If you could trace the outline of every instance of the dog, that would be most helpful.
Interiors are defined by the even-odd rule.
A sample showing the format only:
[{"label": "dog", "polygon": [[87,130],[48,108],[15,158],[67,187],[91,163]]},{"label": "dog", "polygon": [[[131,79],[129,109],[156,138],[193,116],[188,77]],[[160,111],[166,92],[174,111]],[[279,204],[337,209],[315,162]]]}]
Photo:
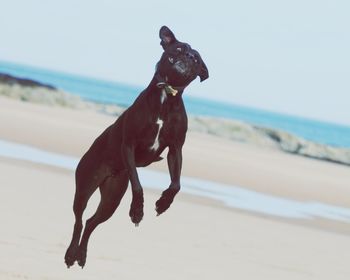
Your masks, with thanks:
[{"label": "dog", "polygon": [[[198,76],[201,82],[209,77],[208,70],[199,53],[188,44],[178,41],[171,30],[164,25],[159,31],[159,35],[164,52],[156,66],[156,71],[148,87],[143,90],[131,106],[110,126],[97,138],[89,149],[80,160],[75,172],[76,186],[73,208],[75,219],[74,229],[71,242],[65,254],[65,262],[68,268],[76,262],[83,268],[86,262],[87,248],[90,235],[99,224],[109,219],[117,208],[126,191],[129,181],[131,182],[132,198],[129,215],[133,223],[137,226],[143,218],[143,190],[139,179],[136,167],[144,167],[162,159],[160,155],[168,147],[167,160],[171,181],[170,185],[162,194],[160,198],[156,203],[156,211],[159,216],[169,208],[175,196],[180,191],[180,178],[182,163],[182,147],[185,141],[188,123],[187,117],[182,97],[185,88]],[[83,229],[82,216],[88,201],[98,187],[102,197],[94,215],[87,221],[81,238],[81,234]]]}]

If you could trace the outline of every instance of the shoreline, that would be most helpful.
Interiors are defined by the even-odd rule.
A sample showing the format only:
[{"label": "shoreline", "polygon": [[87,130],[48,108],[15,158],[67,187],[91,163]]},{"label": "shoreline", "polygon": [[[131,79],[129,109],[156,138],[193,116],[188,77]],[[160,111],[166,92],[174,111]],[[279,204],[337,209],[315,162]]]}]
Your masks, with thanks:
[{"label": "shoreline", "polygon": [[[182,193],[214,201],[224,207],[257,215],[262,215],[268,217],[303,221],[323,219],[338,223],[349,223],[350,230],[350,208],[344,208],[337,206],[315,202],[300,201],[261,192],[249,190],[245,187],[224,184],[192,177],[182,176]],[[0,159],[11,159],[24,162],[58,168],[73,172],[75,171],[79,158],[59,154],[46,151],[28,146],[0,140]],[[158,171],[153,169],[145,168],[138,168],[139,176],[143,186],[152,190],[162,191],[166,188],[158,186],[166,186],[170,183],[167,172]]]},{"label": "shoreline", "polygon": [[[214,209],[219,209],[233,213],[249,217],[254,217],[265,220],[299,227],[314,230],[319,230],[330,233],[338,234],[342,236],[350,237],[350,217],[347,212],[348,221],[335,220],[331,218],[323,218],[317,215],[308,217],[292,217],[282,216],[244,209],[227,205],[215,197],[202,196],[197,193],[186,192],[184,186],[181,191],[177,196],[174,203],[177,203],[177,200],[196,205],[195,207],[200,205]],[[6,166],[5,165],[24,168],[28,168],[35,170],[45,171],[56,174],[61,174],[74,180],[74,174],[73,170],[41,163],[4,157],[0,156],[0,165]],[[145,184],[144,189],[145,193],[149,193],[156,197],[160,195],[165,188],[152,187],[150,184]],[[88,205],[89,212],[93,212],[97,202],[96,200],[96,196],[94,195]],[[72,189],[70,194],[74,195],[74,189]],[[146,215],[153,215],[152,211]],[[123,215],[127,215],[127,211],[121,214]],[[144,181],[141,174],[142,184]],[[267,194],[261,194],[263,195],[270,196]],[[348,207],[347,211],[350,211]]]}]

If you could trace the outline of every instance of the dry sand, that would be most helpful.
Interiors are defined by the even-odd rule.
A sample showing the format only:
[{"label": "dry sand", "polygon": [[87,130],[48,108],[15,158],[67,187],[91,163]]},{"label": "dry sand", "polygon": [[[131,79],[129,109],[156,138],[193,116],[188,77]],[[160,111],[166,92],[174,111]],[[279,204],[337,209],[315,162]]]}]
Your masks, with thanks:
[{"label": "dry sand", "polygon": [[[86,267],[82,271],[77,265],[67,270],[63,262],[63,257],[71,236],[73,222],[72,203],[74,191],[74,176],[73,172],[26,162],[0,158],[0,183],[1,187],[0,206],[0,279],[204,279],[348,279],[350,275],[350,224],[323,220],[302,221],[269,217],[226,208],[216,202],[179,193],[171,208],[163,215],[155,217],[154,204],[161,193],[147,190],[145,194],[145,217],[138,228],[134,227],[127,214],[132,194],[128,191],[120,207],[112,218],[94,232],[91,239]],[[350,208],[350,171],[348,167],[286,154],[277,151],[259,148],[241,143],[236,143],[203,134],[189,133],[184,150],[184,166],[183,171],[184,175],[245,187],[264,193],[305,201],[312,200]],[[82,110],[74,110],[31,104],[0,97],[0,138],[68,155],[81,156],[99,133],[114,121],[113,117]],[[85,218],[91,215],[97,204],[98,194],[89,207]],[[160,170],[166,170],[166,161],[149,167]]]}]

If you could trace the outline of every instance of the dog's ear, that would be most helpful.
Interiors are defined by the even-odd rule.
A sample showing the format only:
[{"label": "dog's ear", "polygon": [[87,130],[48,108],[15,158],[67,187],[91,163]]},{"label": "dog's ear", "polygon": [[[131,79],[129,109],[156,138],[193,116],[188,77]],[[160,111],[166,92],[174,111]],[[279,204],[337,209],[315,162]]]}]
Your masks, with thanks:
[{"label": "dog's ear", "polygon": [[162,45],[163,49],[166,49],[168,46],[176,41],[178,41],[177,40],[174,35],[172,31],[166,26],[162,26],[159,33],[159,36],[161,40],[160,44]]},{"label": "dog's ear", "polygon": [[202,82],[208,78],[209,76],[208,70],[207,67],[203,61],[202,60],[202,64],[201,69],[199,75],[201,83]]}]

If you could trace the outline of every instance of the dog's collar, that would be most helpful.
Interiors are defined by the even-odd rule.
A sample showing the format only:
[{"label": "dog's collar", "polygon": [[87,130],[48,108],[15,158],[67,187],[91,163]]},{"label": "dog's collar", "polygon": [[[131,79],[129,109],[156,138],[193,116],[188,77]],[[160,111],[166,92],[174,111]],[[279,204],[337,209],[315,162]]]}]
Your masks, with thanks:
[{"label": "dog's collar", "polygon": [[164,82],[159,82],[156,84],[158,88],[160,88],[164,89],[167,94],[169,95],[176,96],[179,91],[180,90],[178,90],[170,85]]},{"label": "dog's collar", "polygon": [[179,92],[181,93],[185,88],[187,86],[181,87],[177,87],[173,86],[166,82],[167,79],[164,79],[158,74],[155,75],[155,77],[157,81],[156,86],[159,88],[164,89],[167,94],[175,97]]}]

